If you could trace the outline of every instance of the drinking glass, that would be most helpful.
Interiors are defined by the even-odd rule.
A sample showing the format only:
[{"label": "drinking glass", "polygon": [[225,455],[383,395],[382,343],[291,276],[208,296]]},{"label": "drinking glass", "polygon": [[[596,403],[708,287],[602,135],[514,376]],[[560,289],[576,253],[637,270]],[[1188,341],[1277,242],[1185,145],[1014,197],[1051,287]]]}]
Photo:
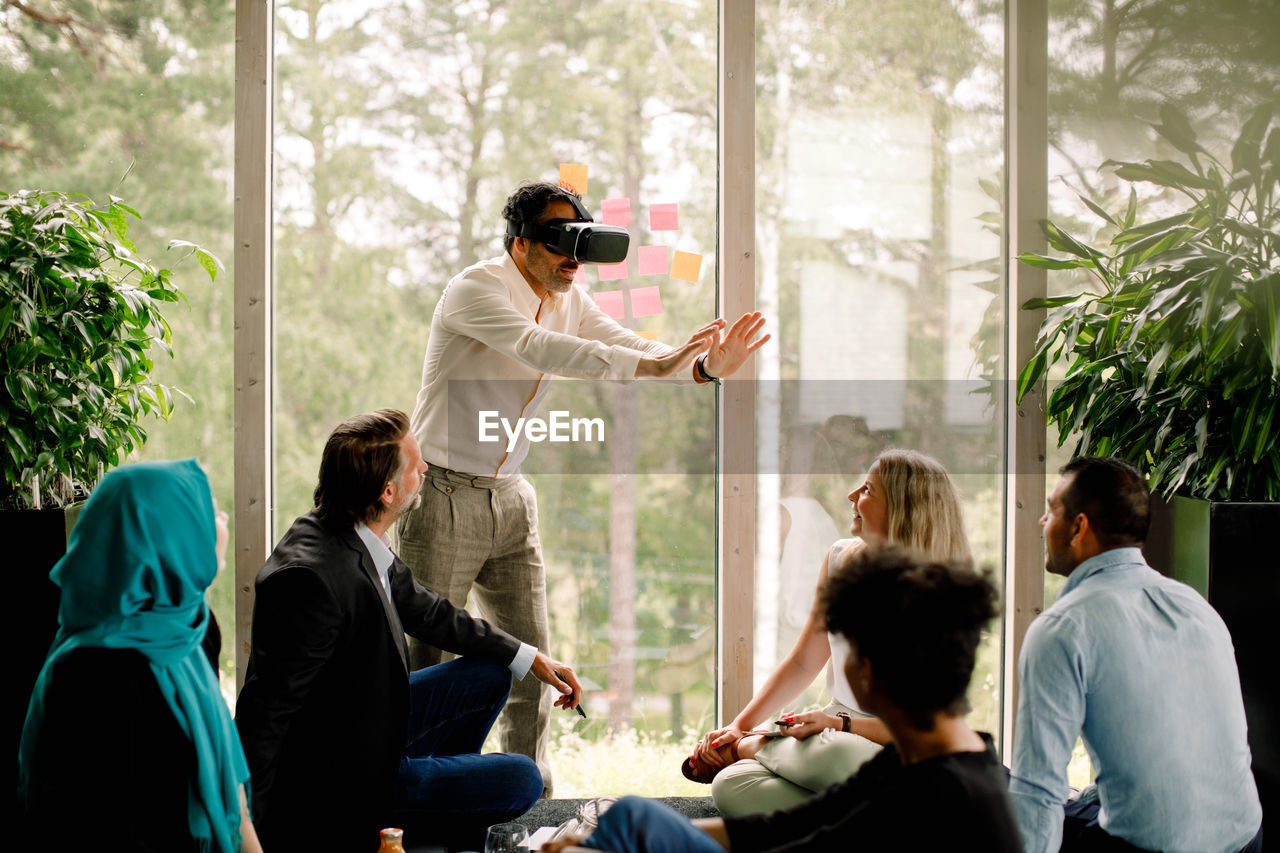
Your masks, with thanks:
[{"label": "drinking glass", "polygon": [[519,846],[527,839],[529,833],[526,826],[519,823],[502,823],[491,826],[488,830],[485,845],[485,853],[524,853],[524,848]]}]

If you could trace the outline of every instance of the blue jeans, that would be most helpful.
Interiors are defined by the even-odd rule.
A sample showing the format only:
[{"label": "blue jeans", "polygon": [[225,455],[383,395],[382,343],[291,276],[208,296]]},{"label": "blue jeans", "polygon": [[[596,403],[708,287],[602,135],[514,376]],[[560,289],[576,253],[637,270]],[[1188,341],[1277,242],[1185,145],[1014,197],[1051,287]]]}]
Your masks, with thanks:
[{"label": "blue jeans", "polygon": [[[1085,794],[1075,800],[1070,801],[1064,805],[1064,831],[1059,853],[1149,853],[1144,850],[1105,832],[1099,824],[1100,800],[1096,795],[1096,788],[1085,788]],[[1239,853],[1262,853],[1262,829],[1259,828],[1257,834]]]},{"label": "blue jeans", "polygon": [[534,761],[522,755],[478,752],[506,701],[513,678],[508,668],[491,662],[459,658],[410,672],[411,707],[404,754],[398,767],[393,815],[412,844],[433,843],[482,849],[486,827],[524,815],[543,793],[543,781]]},{"label": "blue jeans", "polygon": [[686,817],[658,802],[629,795],[620,799],[600,817],[598,828],[584,841],[584,846],[614,853],[725,853],[724,849],[704,831],[695,827]]}]

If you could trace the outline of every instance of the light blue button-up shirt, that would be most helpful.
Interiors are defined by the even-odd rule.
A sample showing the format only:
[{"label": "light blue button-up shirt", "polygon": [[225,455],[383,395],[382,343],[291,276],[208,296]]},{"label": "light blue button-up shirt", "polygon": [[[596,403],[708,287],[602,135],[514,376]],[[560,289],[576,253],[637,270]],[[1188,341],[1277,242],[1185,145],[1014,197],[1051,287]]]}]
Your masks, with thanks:
[{"label": "light blue button-up shirt", "polygon": [[1078,565],[1069,577],[1057,601],[1030,625],[1019,659],[1020,688],[1010,789],[1026,853],[1055,853],[1059,849],[1067,787],[1065,771],[1078,735],[1082,737],[1095,770],[1100,824],[1106,832],[1147,850],[1235,853],[1253,838],[1261,824],[1261,809],[1253,777],[1237,669],[1229,633],[1217,612],[1190,587],[1162,576],[1145,564],[1139,548],[1120,548],[1104,552]]}]

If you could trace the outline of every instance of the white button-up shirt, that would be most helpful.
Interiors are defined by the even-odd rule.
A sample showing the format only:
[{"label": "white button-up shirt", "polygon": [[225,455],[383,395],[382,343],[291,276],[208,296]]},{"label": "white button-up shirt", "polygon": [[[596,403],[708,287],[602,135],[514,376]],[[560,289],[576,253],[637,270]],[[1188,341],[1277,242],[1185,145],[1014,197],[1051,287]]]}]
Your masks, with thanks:
[{"label": "white button-up shirt", "polygon": [[[363,523],[356,523],[355,530],[365,547],[373,562],[388,600],[394,604],[391,594],[389,570],[394,558],[389,541],[386,537],[379,537]],[[538,650],[529,644],[523,642],[513,659],[507,666],[516,678],[522,680],[529,670]]]},{"label": "white button-up shirt", "polygon": [[529,449],[529,438],[522,432],[509,453],[507,434],[498,426],[496,441],[479,442],[480,412],[493,412],[491,424],[504,417],[511,425],[538,414],[552,375],[620,381],[632,380],[641,356],[670,354],[672,348],[628,331],[599,309],[582,288],[575,286],[563,294],[540,301],[510,256],[506,254],[471,266],[450,281],[439,300],[432,319],[422,381],[411,423],[426,462],[473,475],[502,476],[517,473]]}]

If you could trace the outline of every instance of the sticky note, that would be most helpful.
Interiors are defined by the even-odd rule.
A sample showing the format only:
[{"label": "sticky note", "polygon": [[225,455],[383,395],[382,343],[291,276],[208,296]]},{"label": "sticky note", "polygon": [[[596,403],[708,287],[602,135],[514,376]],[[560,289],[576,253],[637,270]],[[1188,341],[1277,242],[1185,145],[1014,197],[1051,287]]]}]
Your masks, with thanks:
[{"label": "sticky note", "polygon": [[668,250],[666,246],[643,246],[638,249],[639,275],[659,275],[666,274],[668,270]]},{"label": "sticky note", "polygon": [[604,224],[626,227],[631,223],[631,207],[629,198],[613,198],[602,200],[602,220]]},{"label": "sticky note", "polygon": [[588,183],[588,166],[585,164],[563,163],[559,165],[559,182],[571,188],[578,194],[586,194]]},{"label": "sticky note", "polygon": [[636,330],[635,333],[637,335],[648,340],[655,341],[657,340],[657,332],[653,332]]},{"label": "sticky note", "polygon": [[575,271],[574,278],[575,283],[583,287],[587,287],[586,268],[584,265],[579,265]]},{"label": "sticky note", "polygon": [[630,290],[632,316],[636,318],[661,314],[663,310],[658,286],[651,287],[639,288]]},{"label": "sticky note", "polygon": [[599,281],[609,281],[628,278],[626,261],[615,264],[601,264],[597,266]]},{"label": "sticky note", "polygon": [[702,256],[698,254],[676,251],[671,265],[670,278],[696,283],[699,279]]},{"label": "sticky note", "polygon": [[665,231],[678,230],[678,205],[674,203],[650,204],[650,231]]},{"label": "sticky note", "polygon": [[619,319],[624,316],[623,303],[623,295],[621,291],[606,291],[594,293],[593,298],[598,308],[602,311],[615,319]]}]

